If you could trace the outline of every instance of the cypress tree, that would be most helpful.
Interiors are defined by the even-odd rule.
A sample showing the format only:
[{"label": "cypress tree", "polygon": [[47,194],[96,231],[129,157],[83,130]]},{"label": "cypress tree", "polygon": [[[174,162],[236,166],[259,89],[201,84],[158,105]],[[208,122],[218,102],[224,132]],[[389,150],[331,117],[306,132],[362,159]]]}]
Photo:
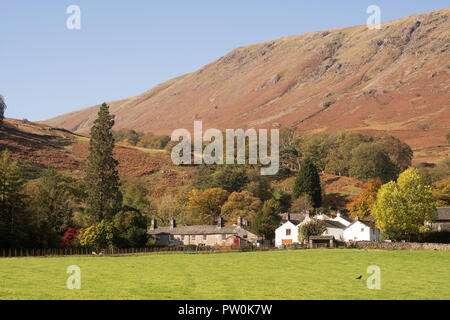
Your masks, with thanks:
[{"label": "cypress tree", "polygon": [[320,181],[320,177],[317,169],[310,158],[308,156],[303,162],[300,169],[299,173],[295,181],[293,192],[293,200],[294,200],[305,194],[309,195],[311,197],[313,208],[319,208],[322,203],[322,193]]},{"label": "cypress tree", "polygon": [[86,211],[94,221],[98,222],[104,219],[111,220],[116,213],[120,211],[122,204],[122,194],[120,190],[120,181],[117,169],[118,162],[113,156],[113,152],[115,141],[112,131],[114,124],[114,116],[109,113],[109,107],[105,102],[100,108],[97,119],[92,127],[89,151],[88,164],[86,171],[86,180],[88,188],[88,196],[86,204]]}]

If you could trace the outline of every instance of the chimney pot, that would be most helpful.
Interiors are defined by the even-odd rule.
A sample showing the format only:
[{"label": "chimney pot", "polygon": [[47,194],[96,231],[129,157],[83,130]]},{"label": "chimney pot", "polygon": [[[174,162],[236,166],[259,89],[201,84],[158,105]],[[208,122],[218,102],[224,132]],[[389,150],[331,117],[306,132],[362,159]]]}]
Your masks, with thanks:
[{"label": "chimney pot", "polygon": [[173,217],[171,220],[171,226],[172,230],[174,228],[176,228],[176,221]]},{"label": "chimney pot", "polygon": [[151,221],[151,230],[155,230],[157,227],[157,222],[155,217],[153,217]]}]

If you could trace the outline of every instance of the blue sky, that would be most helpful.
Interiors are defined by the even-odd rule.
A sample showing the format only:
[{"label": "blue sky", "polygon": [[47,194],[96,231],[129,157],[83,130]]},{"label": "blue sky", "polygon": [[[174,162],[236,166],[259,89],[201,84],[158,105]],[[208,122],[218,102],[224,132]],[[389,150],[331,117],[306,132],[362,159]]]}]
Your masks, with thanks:
[{"label": "blue sky", "polygon": [[[26,118],[33,121],[42,120],[103,102],[120,99],[140,94],[158,84],[177,76],[194,71],[220,57],[236,47],[296,34],[319,30],[365,24],[368,16],[365,11],[369,5],[375,4],[381,7],[382,22],[424,12],[448,7],[448,1],[438,0],[369,0],[322,1],[264,0],[162,0],[158,1],[148,0],[41,0],[0,0],[0,94],[4,95],[8,106],[6,116],[21,119]],[[81,30],[67,30],[66,25],[68,5],[78,5],[81,9]]]}]

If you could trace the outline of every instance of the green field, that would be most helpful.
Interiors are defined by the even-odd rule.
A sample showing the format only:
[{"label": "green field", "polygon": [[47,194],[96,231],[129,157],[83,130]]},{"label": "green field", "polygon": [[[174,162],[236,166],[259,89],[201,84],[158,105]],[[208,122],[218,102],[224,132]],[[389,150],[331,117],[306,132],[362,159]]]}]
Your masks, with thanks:
[{"label": "green field", "polygon": [[[10,258],[0,258],[0,299],[188,299],[337,299],[450,299],[450,253],[434,251],[401,251],[330,250],[307,250],[237,253],[203,254],[153,254],[138,256],[102,257]],[[66,286],[67,277],[66,270],[69,265],[78,265],[81,269],[81,290],[69,290]],[[369,265],[378,265],[381,269],[381,290],[369,290],[366,285],[367,274],[366,270]],[[363,275],[363,279],[357,280],[358,275]]]}]

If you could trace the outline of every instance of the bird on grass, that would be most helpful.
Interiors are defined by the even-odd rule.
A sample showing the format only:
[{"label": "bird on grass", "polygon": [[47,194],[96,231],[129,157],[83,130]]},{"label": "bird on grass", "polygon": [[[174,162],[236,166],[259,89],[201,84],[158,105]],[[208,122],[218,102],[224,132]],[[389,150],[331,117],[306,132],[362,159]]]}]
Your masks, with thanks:
[{"label": "bird on grass", "polygon": [[360,275],[360,276],[355,279],[359,279],[358,280],[362,279],[362,275]]}]

